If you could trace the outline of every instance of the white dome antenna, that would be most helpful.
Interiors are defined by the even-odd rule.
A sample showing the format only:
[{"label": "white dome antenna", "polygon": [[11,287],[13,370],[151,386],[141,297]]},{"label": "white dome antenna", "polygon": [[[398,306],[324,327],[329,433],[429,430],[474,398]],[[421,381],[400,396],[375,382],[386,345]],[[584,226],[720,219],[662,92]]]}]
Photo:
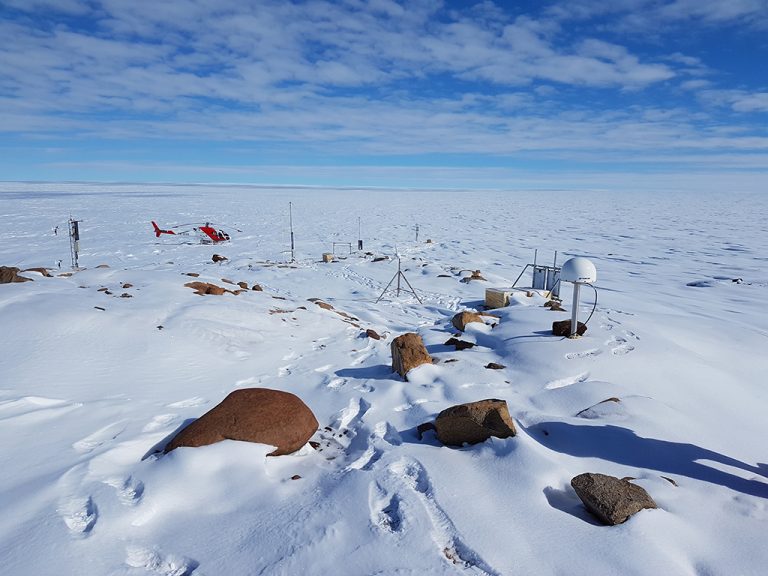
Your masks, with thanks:
[{"label": "white dome antenna", "polygon": [[593,284],[597,278],[596,269],[593,263],[589,260],[583,257],[575,257],[566,261],[561,268],[560,279],[565,282]]},{"label": "white dome antenna", "polygon": [[582,257],[575,257],[566,261],[562,266],[560,276],[561,281],[573,283],[574,286],[572,308],[572,314],[570,330],[570,338],[576,337],[578,330],[578,323],[577,319],[578,311],[580,286],[583,284],[593,284],[597,278],[596,268],[592,262],[586,258]]}]

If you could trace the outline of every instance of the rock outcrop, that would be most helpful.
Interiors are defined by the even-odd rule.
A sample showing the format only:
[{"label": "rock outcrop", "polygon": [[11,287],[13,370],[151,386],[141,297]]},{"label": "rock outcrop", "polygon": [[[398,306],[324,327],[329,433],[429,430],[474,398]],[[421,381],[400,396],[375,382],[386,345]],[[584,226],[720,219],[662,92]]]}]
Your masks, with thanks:
[{"label": "rock outcrop", "polygon": [[427,363],[432,363],[432,359],[428,353],[420,336],[415,333],[406,333],[394,339],[391,344],[392,364],[392,370],[397,373],[406,380],[408,371],[420,365]]},{"label": "rock outcrop", "polygon": [[565,310],[562,306],[560,301],[556,300],[552,299],[554,300],[549,300],[545,302],[543,306],[550,309],[552,311],[565,311]]},{"label": "rock outcrop", "polygon": [[190,282],[183,285],[186,287],[192,288],[196,294],[203,295],[222,295],[225,293],[230,292],[222,287],[218,286],[214,284],[196,281],[197,282]]},{"label": "rock outcrop", "polygon": [[457,338],[451,337],[443,345],[454,346],[456,351],[459,351],[472,348],[476,345],[474,343],[468,342]]},{"label": "rock outcrop", "polygon": [[597,473],[583,473],[571,479],[571,485],[588,510],[604,523],[610,525],[615,525],[625,522],[629,517],[643,509],[654,509],[658,506],[643,488],[632,483],[628,480]]},{"label": "rock outcrop", "polygon": [[23,282],[32,281],[32,279],[17,275],[21,269],[13,267],[0,266],[0,284],[11,283],[16,283]]},{"label": "rock outcrop", "polygon": [[32,267],[34,268],[29,268],[24,270],[24,272],[30,271],[33,272],[37,272],[41,274],[42,276],[47,277],[53,277],[49,272],[47,268],[41,267]]},{"label": "rock outcrop", "polygon": [[505,367],[507,366],[498,363],[490,362],[485,367],[486,369],[499,370],[507,368]]},{"label": "rock outcrop", "polygon": [[[570,336],[571,328],[571,320],[553,321],[552,328],[553,335],[558,336],[563,336],[567,337]],[[577,322],[577,335],[582,336],[587,330],[587,326],[581,322]]]},{"label": "rock outcrop", "polygon": [[497,399],[487,399],[479,401],[454,406],[440,412],[435,420],[434,425],[438,439],[445,445],[454,446],[460,446],[464,444],[474,444],[482,442],[493,436],[499,438],[508,438],[516,435],[516,429],[505,401]]},{"label": "rock outcrop", "polygon": [[484,323],[483,317],[476,313],[468,311],[463,311],[454,315],[451,320],[452,325],[458,330],[463,332],[465,329],[467,324],[474,322]]},{"label": "rock outcrop", "polygon": [[306,444],[318,427],[318,423],[313,413],[300,398],[291,393],[263,388],[239,389],[231,393],[219,404],[177,434],[165,448],[166,453],[183,446],[196,447],[208,445],[227,439],[265,444],[277,447],[269,456],[289,454],[296,451]]},{"label": "rock outcrop", "polygon": [[224,256],[216,254],[213,254],[212,258],[212,262],[217,263],[225,261],[229,260],[228,259],[228,258]]}]

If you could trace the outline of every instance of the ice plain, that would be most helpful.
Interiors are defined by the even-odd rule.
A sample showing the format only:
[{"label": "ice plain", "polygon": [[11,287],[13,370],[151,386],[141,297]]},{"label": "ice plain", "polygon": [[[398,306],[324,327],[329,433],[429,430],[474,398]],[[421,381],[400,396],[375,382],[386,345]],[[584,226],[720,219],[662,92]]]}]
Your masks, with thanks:
[{"label": "ice plain", "polygon": [[[29,271],[30,283],[0,285],[0,562],[13,575],[418,574],[764,574],[768,559],[768,390],[768,199],[765,195],[562,191],[448,191],[345,190],[204,186],[3,183],[0,187],[0,266],[52,267],[52,279]],[[291,457],[266,458],[269,447],[230,441],[158,457],[152,452],[184,423],[201,415],[234,389],[256,386],[292,391],[304,400],[318,417],[321,452],[308,447]],[[570,291],[563,290],[565,312],[550,312],[538,298],[522,298],[500,310],[498,327],[471,325],[464,337],[478,346],[458,352],[442,343],[454,333],[449,319],[457,310],[479,308],[487,286],[510,286],[536,250],[545,264],[558,249],[560,262],[576,254],[597,264],[599,299],[585,337],[574,341],[551,336],[551,321],[570,317]],[[517,437],[457,449],[440,446],[430,434],[420,441],[414,428],[451,405],[485,398],[504,398],[519,429]],[[660,505],[616,527],[602,527],[586,512],[568,482],[583,471],[633,477]],[[353,253],[334,263],[319,262],[335,241],[357,244],[359,217],[365,249],[380,257],[401,254],[404,273],[424,302],[404,293],[374,302],[397,270],[396,262]],[[150,220],[164,226],[209,220],[241,229],[229,244],[210,246],[152,235]],[[390,339],[410,330],[421,334],[436,364],[415,369],[406,383],[390,370]],[[200,297],[184,286],[190,272],[222,286],[222,278],[261,285],[265,291]],[[81,220],[81,270],[68,277],[56,276],[70,268],[66,221],[70,214]],[[289,265],[288,202],[293,206],[297,262]],[[356,320],[316,307],[308,298],[320,298]],[[480,270],[487,281],[460,282],[471,270]],[[367,327],[387,337],[378,342],[361,336]],[[580,317],[588,315],[593,299],[585,292]],[[221,264],[211,262],[213,252],[229,257]],[[484,369],[490,361],[506,366],[501,370]]]}]

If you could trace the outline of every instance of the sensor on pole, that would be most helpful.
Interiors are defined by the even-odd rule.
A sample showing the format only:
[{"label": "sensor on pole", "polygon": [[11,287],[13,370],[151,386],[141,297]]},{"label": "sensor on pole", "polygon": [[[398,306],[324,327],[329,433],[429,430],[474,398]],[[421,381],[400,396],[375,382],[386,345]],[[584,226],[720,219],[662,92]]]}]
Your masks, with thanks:
[{"label": "sensor on pole", "polygon": [[566,261],[562,266],[560,273],[560,281],[573,283],[574,287],[573,294],[571,326],[570,327],[570,337],[572,338],[577,334],[578,326],[577,318],[578,314],[580,287],[583,284],[593,284],[597,279],[595,266],[591,261],[583,257],[575,257]]}]

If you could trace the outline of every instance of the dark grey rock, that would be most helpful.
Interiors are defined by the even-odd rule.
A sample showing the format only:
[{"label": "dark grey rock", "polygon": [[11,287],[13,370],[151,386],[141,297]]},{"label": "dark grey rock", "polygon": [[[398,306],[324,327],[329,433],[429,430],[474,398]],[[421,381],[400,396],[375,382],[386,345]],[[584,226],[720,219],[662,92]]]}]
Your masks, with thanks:
[{"label": "dark grey rock", "polygon": [[657,505],[648,493],[641,487],[631,483],[628,479],[622,479],[598,473],[583,473],[571,479],[571,485],[588,510],[604,523],[608,525],[615,525],[625,522],[629,517],[643,509],[656,509]]}]

